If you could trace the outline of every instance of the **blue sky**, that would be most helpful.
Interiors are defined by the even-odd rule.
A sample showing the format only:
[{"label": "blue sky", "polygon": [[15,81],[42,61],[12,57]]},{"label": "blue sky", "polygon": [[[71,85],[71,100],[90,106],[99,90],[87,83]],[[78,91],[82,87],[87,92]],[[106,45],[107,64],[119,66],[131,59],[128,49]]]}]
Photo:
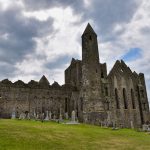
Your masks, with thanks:
[{"label": "blue sky", "polygon": [[27,83],[32,79],[39,80],[44,73],[52,84],[55,80],[62,84],[64,83],[64,71],[70,63],[72,56],[81,60],[81,36],[88,22],[92,25],[98,36],[100,60],[102,63],[107,61],[108,71],[110,70],[117,59],[124,59],[128,66],[134,71],[134,69],[137,73],[144,72],[149,96],[150,98],[150,63],[149,65],[150,59],[149,43],[150,35],[150,1],[146,0],[78,0],[5,0],[0,0],[0,76],[0,80],[7,78],[13,81],[20,79]]},{"label": "blue sky", "polygon": [[130,50],[122,56],[121,59],[123,59],[125,61],[132,61],[138,59],[140,59],[142,56],[142,50],[139,48],[130,48],[132,49],[128,49]]}]

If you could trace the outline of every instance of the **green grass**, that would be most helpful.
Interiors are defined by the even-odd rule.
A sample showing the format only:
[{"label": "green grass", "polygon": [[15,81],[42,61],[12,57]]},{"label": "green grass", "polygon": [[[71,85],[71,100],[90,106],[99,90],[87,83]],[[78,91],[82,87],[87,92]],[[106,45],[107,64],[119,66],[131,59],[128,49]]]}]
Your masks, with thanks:
[{"label": "green grass", "polygon": [[96,126],[82,124],[78,125],[69,125],[59,124],[52,122],[44,122],[44,123],[37,121],[30,121],[10,120],[6,120],[2,119],[0,122],[0,150],[150,150],[150,137],[147,133],[141,132],[137,132],[133,130],[129,129],[123,129],[117,130],[107,129]]}]

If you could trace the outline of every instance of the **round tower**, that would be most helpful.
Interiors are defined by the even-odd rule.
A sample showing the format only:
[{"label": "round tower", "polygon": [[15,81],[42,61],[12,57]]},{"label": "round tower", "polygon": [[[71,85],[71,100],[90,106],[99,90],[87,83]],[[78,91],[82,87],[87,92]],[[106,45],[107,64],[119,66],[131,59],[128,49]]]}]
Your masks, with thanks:
[{"label": "round tower", "polygon": [[84,122],[88,122],[90,123],[99,116],[102,121],[105,117],[102,114],[103,111],[104,113],[104,105],[102,100],[101,81],[101,71],[99,59],[98,44],[97,40],[97,36],[90,24],[88,24],[82,36],[82,84],[81,93],[83,104],[83,120]]}]

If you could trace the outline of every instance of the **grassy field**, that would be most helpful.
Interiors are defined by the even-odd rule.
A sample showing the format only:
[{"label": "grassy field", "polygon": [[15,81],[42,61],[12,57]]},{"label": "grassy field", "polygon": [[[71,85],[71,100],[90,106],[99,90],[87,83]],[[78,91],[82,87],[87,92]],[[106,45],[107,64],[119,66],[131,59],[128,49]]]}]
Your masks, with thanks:
[{"label": "grassy field", "polygon": [[2,119],[0,122],[0,150],[150,150],[150,135],[143,132],[137,132],[133,130],[127,129],[123,129],[117,130],[107,129],[95,126],[82,124],[78,125],[67,125],[59,124],[52,122],[44,122],[44,123],[36,121],[30,121],[10,120],[6,120]]}]

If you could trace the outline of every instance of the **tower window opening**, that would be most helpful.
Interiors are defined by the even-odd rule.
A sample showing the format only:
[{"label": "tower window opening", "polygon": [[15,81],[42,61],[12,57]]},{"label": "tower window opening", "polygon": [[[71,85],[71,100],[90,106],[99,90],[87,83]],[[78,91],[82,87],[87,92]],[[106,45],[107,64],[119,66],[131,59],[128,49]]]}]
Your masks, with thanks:
[{"label": "tower window opening", "polygon": [[89,39],[92,40],[92,36],[90,34]]},{"label": "tower window opening", "polygon": [[101,74],[101,78],[104,78],[104,75],[102,71]]}]

